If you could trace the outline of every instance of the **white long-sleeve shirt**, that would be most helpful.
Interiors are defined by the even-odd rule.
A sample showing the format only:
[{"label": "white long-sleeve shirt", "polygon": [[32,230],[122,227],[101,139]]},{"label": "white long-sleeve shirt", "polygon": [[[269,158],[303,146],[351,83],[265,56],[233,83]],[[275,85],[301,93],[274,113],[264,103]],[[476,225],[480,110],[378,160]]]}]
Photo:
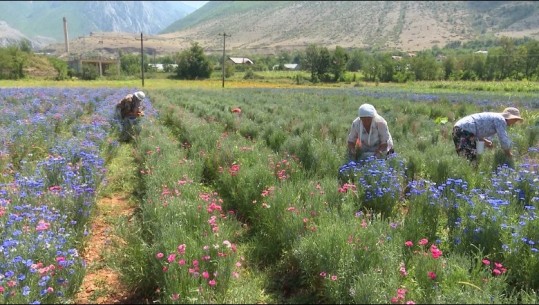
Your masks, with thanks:
[{"label": "white long-sleeve shirt", "polygon": [[380,144],[388,143],[388,146],[386,152],[390,150],[393,146],[393,141],[390,133],[388,127],[388,125],[385,119],[379,115],[376,115],[373,119],[371,125],[370,132],[367,132],[363,126],[360,117],[357,117],[352,123],[348,136],[348,143],[355,143],[359,137],[361,144],[361,150],[365,152],[375,153]]}]

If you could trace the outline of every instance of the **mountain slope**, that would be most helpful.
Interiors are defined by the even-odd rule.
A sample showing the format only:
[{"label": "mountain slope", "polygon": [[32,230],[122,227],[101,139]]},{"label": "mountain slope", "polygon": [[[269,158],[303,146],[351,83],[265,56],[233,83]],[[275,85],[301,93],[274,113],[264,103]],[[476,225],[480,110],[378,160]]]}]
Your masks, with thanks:
[{"label": "mountain slope", "polygon": [[212,1],[192,14],[173,23],[162,31],[162,35],[199,41],[210,48],[219,48],[218,34],[224,32],[233,34],[229,40],[231,48],[297,47],[312,43],[333,47],[337,45],[348,47],[394,48],[406,50],[422,49],[428,46],[438,45],[442,46],[451,41],[465,41],[476,38],[480,35],[494,35],[507,34],[511,36],[526,35],[539,38],[539,3],[531,1],[330,1],[278,1],[274,2],[260,1]]},{"label": "mountain slope", "polygon": [[[171,54],[187,49],[193,42],[197,42],[209,53],[221,53],[223,48],[223,33],[227,33],[226,46],[227,53],[232,56],[242,56],[254,53],[275,54],[282,50],[294,50],[303,49],[311,43],[333,49],[337,45],[346,48],[368,48],[378,50],[397,50],[410,52],[428,49],[434,46],[444,47],[447,43],[462,42],[483,38],[493,38],[498,36],[539,38],[539,2],[527,1],[211,1],[194,12],[173,22],[156,36],[144,32],[144,48],[148,54],[156,55]],[[75,38],[70,41],[71,53],[81,54],[99,50],[113,53],[120,49],[130,52],[140,51],[140,42],[135,31],[115,31]],[[47,45],[47,49],[56,55],[65,51],[63,43]],[[144,16],[148,20],[157,20],[153,17]]]},{"label": "mountain slope", "polygon": [[1,1],[0,6],[0,20],[4,21],[12,28],[16,29],[32,40],[36,37],[48,37],[53,40],[60,42],[64,40],[63,17],[67,19],[69,37],[75,37],[83,35],[87,35],[91,32],[127,32],[138,33],[143,32],[151,34],[157,33],[175,21],[182,18],[195,10],[194,8],[177,1]]},{"label": "mountain slope", "polygon": [[15,44],[20,41],[28,38],[23,34],[19,31],[15,29],[10,27],[6,22],[2,21],[0,21],[0,30],[3,34],[0,38],[0,47],[5,47],[9,45]]}]

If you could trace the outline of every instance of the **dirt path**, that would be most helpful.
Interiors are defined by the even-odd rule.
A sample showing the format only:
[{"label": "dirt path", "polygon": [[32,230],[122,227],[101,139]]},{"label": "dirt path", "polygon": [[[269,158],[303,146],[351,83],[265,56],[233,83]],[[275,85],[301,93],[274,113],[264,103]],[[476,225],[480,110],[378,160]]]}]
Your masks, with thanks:
[{"label": "dirt path", "polygon": [[144,301],[134,299],[130,293],[120,281],[118,273],[106,266],[106,255],[111,252],[112,245],[111,240],[118,237],[113,235],[114,231],[114,223],[119,217],[124,216],[130,217],[134,210],[123,197],[115,196],[111,198],[102,198],[98,201],[96,214],[91,221],[91,233],[85,250],[82,255],[87,264],[87,271],[82,283],[81,287],[75,298],[75,304],[148,304]]}]

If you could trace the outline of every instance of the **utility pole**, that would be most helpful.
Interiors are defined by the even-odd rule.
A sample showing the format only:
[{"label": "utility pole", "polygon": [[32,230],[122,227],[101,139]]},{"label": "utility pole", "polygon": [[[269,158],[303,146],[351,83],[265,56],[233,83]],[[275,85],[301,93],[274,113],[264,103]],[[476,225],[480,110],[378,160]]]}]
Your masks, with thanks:
[{"label": "utility pole", "polygon": [[[144,87],[144,65],[143,48],[143,34],[141,31],[141,38],[140,36],[141,46],[141,67],[142,83],[142,87]],[[139,40],[138,38],[137,40]]]},{"label": "utility pole", "polygon": [[225,45],[226,37],[230,37],[232,35],[227,35],[224,31],[223,34],[218,34],[219,36],[223,36],[223,51],[222,68],[222,88],[224,88],[225,74]]}]

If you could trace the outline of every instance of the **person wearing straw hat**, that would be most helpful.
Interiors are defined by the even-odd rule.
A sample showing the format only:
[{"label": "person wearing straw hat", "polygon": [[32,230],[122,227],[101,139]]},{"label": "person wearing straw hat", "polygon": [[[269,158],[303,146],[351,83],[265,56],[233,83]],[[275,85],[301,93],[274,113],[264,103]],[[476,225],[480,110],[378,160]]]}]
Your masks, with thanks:
[{"label": "person wearing straw hat", "polygon": [[484,141],[484,147],[493,148],[493,142],[487,138],[497,134],[500,141],[500,145],[506,156],[511,157],[513,156],[511,149],[512,143],[507,132],[507,127],[523,120],[518,109],[514,107],[509,107],[504,109],[502,113],[492,112],[484,112],[468,115],[458,120],[454,125],[452,134],[453,140],[457,154],[466,158],[471,161],[476,160],[478,152],[477,142]]},{"label": "person wearing straw hat", "polygon": [[122,128],[120,137],[120,141],[128,142],[136,137],[140,132],[140,119],[144,114],[143,107],[142,103],[145,98],[145,94],[141,91],[134,92],[136,93],[126,95],[121,101],[116,104],[115,112],[116,118],[120,120],[122,124]]},{"label": "person wearing straw hat", "polygon": [[388,154],[393,153],[393,141],[386,120],[378,114],[374,106],[370,104],[362,104],[358,110],[358,117],[353,121],[349,131],[347,142],[348,142],[348,159],[354,161],[363,160],[373,156],[380,158],[385,158]]}]

